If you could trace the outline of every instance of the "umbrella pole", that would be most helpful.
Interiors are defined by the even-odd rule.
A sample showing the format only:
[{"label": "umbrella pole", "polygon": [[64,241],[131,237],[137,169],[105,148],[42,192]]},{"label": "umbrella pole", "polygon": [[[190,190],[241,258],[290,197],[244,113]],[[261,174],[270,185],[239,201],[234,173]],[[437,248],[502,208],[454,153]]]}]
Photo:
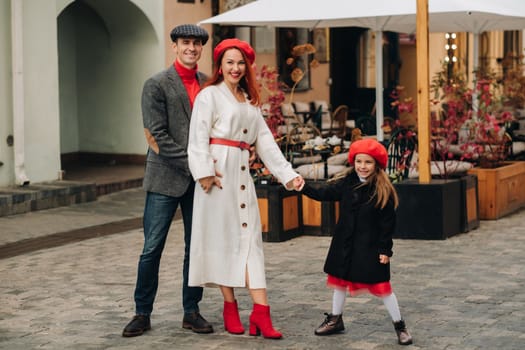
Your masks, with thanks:
[{"label": "umbrella pole", "polygon": [[376,99],[375,107],[376,113],[376,136],[378,141],[383,141],[384,137],[382,128],[384,115],[383,96],[383,39],[382,41],[383,31],[375,31],[375,56],[376,90]]}]

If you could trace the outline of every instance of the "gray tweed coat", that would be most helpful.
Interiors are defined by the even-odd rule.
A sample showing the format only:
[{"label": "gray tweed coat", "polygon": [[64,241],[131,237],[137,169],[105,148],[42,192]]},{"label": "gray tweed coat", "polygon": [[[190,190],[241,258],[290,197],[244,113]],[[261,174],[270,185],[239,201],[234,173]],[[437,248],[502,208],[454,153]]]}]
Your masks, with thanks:
[{"label": "gray tweed coat", "polygon": [[[182,196],[193,181],[188,165],[187,150],[191,109],[189,97],[181,79],[172,64],[171,66],[150,78],[145,82],[141,101],[144,130],[149,147],[147,153],[143,188],[148,191],[176,197]],[[201,85],[207,79],[203,73],[198,72],[197,77]]]}]

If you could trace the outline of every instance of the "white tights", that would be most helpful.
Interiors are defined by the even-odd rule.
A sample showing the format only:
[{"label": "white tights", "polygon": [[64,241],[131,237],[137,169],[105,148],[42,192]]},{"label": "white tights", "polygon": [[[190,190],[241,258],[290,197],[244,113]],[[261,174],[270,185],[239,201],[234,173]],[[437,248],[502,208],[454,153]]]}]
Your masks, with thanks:
[{"label": "white tights", "polygon": [[[384,304],[389,314],[394,322],[400,321],[401,319],[400,309],[399,308],[397,299],[394,293],[391,294],[382,298]],[[334,289],[333,295],[332,310],[332,315],[338,315],[342,314],[345,302],[346,296],[346,290]]]},{"label": "white tights", "polygon": [[333,295],[332,312],[333,315],[338,315],[342,314],[346,297],[346,290],[334,289]]}]

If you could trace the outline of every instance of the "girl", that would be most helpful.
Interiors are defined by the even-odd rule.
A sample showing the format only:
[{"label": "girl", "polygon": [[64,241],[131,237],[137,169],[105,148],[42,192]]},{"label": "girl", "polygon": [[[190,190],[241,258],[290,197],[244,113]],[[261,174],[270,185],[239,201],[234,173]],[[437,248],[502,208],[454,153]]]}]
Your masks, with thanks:
[{"label": "girl", "polygon": [[262,334],[265,338],[281,338],[282,334],[273,328],[267,299],[261,226],[255,188],[249,169],[250,145],[254,144],[259,155],[270,171],[289,189],[299,190],[305,181],[294,171],[281,152],[264,120],[259,107],[260,102],[257,84],[252,66],[256,57],[253,48],[246,42],[236,39],[225,39],[217,45],[213,54],[215,66],[212,78],[196,98],[190,124],[188,156],[190,170],[198,185],[195,189],[189,275],[189,286],[219,286],[224,300],[223,316],[225,329],[231,334],[243,334],[244,329],[240,319],[234,292],[234,287],[248,287],[254,305],[250,318],[250,335]]},{"label": "girl", "polygon": [[349,153],[349,163],[355,167],[345,178],[337,182],[317,189],[305,184],[303,194],[320,201],[340,201],[340,215],[323,269],[328,274],[327,285],[334,289],[333,296],[332,311],[315,331],[315,335],[329,335],[345,330],[342,315],[347,289],[352,297],[363,292],[368,292],[382,299],[393,321],[399,344],[407,345],[412,343],[412,339],[401,316],[396,297],[392,290],[390,282],[390,258],[392,254],[392,233],[395,227],[395,209],[398,204],[398,197],[385,171],[388,156],[385,147],[373,139],[363,139],[352,142]]}]

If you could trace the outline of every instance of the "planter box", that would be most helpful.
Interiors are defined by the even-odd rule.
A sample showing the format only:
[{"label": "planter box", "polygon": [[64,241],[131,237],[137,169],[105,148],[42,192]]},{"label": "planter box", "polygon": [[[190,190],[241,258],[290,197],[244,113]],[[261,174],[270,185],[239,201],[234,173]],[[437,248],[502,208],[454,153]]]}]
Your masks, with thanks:
[{"label": "planter box", "polygon": [[400,203],[396,213],[397,217],[397,222],[393,238],[418,239],[442,240],[462,232],[461,205],[462,201],[461,182],[459,179],[452,179],[446,180],[436,179],[432,179],[430,183],[419,183],[419,181],[414,179],[410,179],[394,184],[398,194]]},{"label": "planter box", "polygon": [[460,178],[461,184],[461,191],[462,195],[461,206],[461,232],[467,232],[474,229],[478,228],[480,223],[479,208],[478,203],[479,199],[478,182],[476,175],[466,175]]},{"label": "planter box", "polygon": [[339,203],[335,202],[317,201],[303,195],[302,198],[302,214],[303,234],[307,235],[326,236],[331,236],[335,229],[335,225],[339,216]]},{"label": "planter box", "polygon": [[478,200],[480,220],[493,220],[498,219],[515,211],[525,206],[525,162],[520,161],[508,162],[502,167],[486,169],[482,168],[474,168],[469,170],[469,174],[473,174],[477,176],[478,180],[479,194],[479,202]]},{"label": "planter box", "polygon": [[301,209],[300,194],[295,191],[287,191],[282,185],[272,184],[267,185],[256,185],[256,190],[261,221],[263,241],[270,242],[281,242],[298,236],[302,233],[301,218]]},{"label": "planter box", "polygon": [[[318,201],[310,198],[302,194],[301,202],[302,200],[302,218],[303,234],[307,235],[324,236],[331,236],[334,232],[336,223],[339,216],[339,202]],[[323,181],[309,181],[309,184],[313,186],[319,186],[325,182]]]}]

